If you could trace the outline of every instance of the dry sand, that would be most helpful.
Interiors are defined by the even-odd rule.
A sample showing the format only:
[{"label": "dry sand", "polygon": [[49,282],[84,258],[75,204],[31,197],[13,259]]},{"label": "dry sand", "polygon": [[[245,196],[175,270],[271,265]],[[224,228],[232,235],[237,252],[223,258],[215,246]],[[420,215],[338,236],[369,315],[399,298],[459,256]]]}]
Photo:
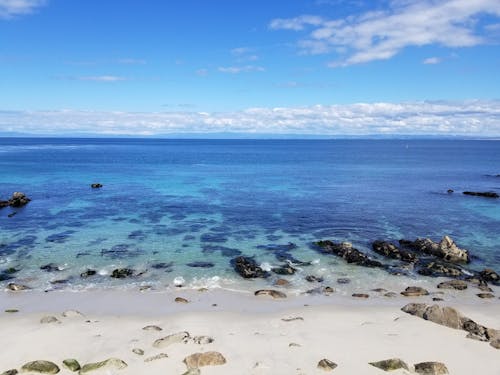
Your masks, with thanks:
[{"label": "dry sand", "polygon": [[[65,358],[76,358],[81,364],[100,361],[112,357],[120,358],[129,365],[124,369],[99,372],[103,374],[146,374],[151,375],[182,374],[187,370],[182,360],[194,352],[219,351],[228,360],[225,365],[201,368],[202,375],[219,374],[310,374],[325,373],[316,367],[320,359],[327,358],[339,365],[332,374],[384,374],[381,370],[370,366],[368,362],[397,357],[411,365],[422,361],[437,361],[445,363],[451,374],[500,375],[500,352],[487,343],[465,338],[466,332],[452,329],[403,313],[399,308],[411,301],[431,303],[429,297],[409,299],[401,298],[383,304],[369,300],[337,300],[326,297],[288,299],[284,301],[277,301],[266,298],[220,292],[197,293],[193,292],[180,292],[175,294],[191,300],[187,305],[173,302],[173,295],[157,293],[48,293],[4,293],[0,298],[1,313],[0,318],[0,372],[14,368],[19,369],[26,362],[43,359],[54,362],[61,367],[61,374],[71,374],[61,364]],[[477,322],[492,328],[500,328],[500,303],[496,299],[464,305],[445,303],[454,307]],[[155,340],[180,331],[188,331],[191,336],[204,335],[212,337],[215,341],[209,344],[177,343],[161,349],[152,347]],[[40,324],[40,319],[47,315],[54,315],[61,323]],[[62,312],[69,309],[80,310],[85,316],[63,317]],[[149,362],[143,360],[165,352],[169,357]],[[146,331],[141,328],[148,325],[158,325],[163,331]],[[18,313],[2,313],[6,308],[20,308]],[[144,349],[144,356],[132,352],[133,348]],[[303,318],[285,322],[281,319],[298,317]],[[401,374],[406,372],[399,370],[390,373]]]}]

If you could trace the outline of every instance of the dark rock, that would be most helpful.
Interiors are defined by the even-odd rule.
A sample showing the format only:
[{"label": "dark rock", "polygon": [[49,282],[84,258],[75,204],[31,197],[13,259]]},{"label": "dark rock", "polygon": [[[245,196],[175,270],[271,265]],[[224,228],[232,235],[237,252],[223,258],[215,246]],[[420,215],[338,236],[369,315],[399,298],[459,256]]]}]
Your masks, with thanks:
[{"label": "dark rock", "polygon": [[160,263],[155,263],[151,265],[151,268],[156,269],[168,269],[172,267],[173,266],[173,262],[158,262]]},{"label": "dark rock", "polygon": [[49,264],[44,265],[39,268],[47,272],[54,272],[61,271],[61,269],[57,264],[53,263],[49,263]]},{"label": "dark rock", "polygon": [[119,279],[128,277],[133,276],[134,272],[134,270],[126,268],[122,268],[113,270],[111,276],[113,278],[119,278]]},{"label": "dark rock", "polygon": [[295,268],[289,265],[282,265],[284,266],[276,267],[272,268],[272,272],[276,274],[283,275],[291,275],[295,274],[296,270]]},{"label": "dark rock", "polygon": [[462,324],[462,329],[468,332],[467,338],[476,339],[474,340],[482,341],[486,341],[484,342],[490,341],[490,336],[487,328],[483,326],[478,324],[470,319],[464,318]]},{"label": "dark rock", "polygon": [[446,367],[443,363],[435,362],[421,362],[423,363],[418,363],[414,365],[415,369],[415,372],[419,374],[432,375],[442,375],[447,374],[449,373],[447,368]]},{"label": "dark rock", "polygon": [[352,244],[344,242],[339,244],[328,240],[315,242],[315,245],[319,247],[324,253],[333,254],[341,257],[349,263],[367,267],[383,267],[382,263],[369,258],[367,255],[356,249],[352,247]]},{"label": "dark rock", "polygon": [[490,282],[498,282],[500,281],[500,277],[494,270],[490,269],[484,269],[484,270],[480,272],[479,276],[484,280]]},{"label": "dark rock", "polygon": [[398,247],[391,243],[383,241],[374,241],[372,245],[373,250],[377,253],[393,259],[401,260],[407,262],[414,262],[418,259],[415,254],[403,249],[399,249]]},{"label": "dark rock", "polygon": [[433,297],[432,300],[433,301],[437,302],[442,301],[444,301],[444,299],[439,297]]},{"label": "dark rock", "polygon": [[198,261],[193,262],[187,263],[187,266],[195,268],[209,268],[214,267],[214,263],[210,262]]},{"label": "dark rock", "polygon": [[469,251],[459,248],[449,236],[444,236],[438,244],[427,238],[419,238],[414,241],[401,240],[399,241],[400,245],[407,247],[413,250],[438,257],[453,263],[466,263],[470,262]]},{"label": "dark rock", "polygon": [[477,297],[484,299],[491,299],[495,297],[492,293],[480,293],[476,295],[479,296]]},{"label": "dark rock", "polygon": [[265,271],[259,266],[257,264],[254,259],[249,257],[240,256],[233,259],[231,262],[235,270],[238,274],[244,278],[265,278],[269,276],[269,273]]},{"label": "dark rock", "polygon": [[448,189],[447,192],[449,194],[454,193],[454,190],[452,189]]},{"label": "dark rock", "polygon": [[455,266],[442,263],[438,262],[419,262],[418,265],[420,267],[417,272],[419,274],[424,276],[439,277],[449,277],[454,278],[461,277],[464,275],[463,271],[459,268]]},{"label": "dark rock", "polygon": [[174,301],[177,303],[179,303],[186,304],[190,302],[186,299],[182,297],[176,297]]},{"label": "dark rock", "polygon": [[463,194],[466,195],[473,196],[477,196],[489,198],[499,198],[500,196],[495,192],[480,192],[464,191]]},{"label": "dark rock", "polygon": [[305,280],[309,282],[323,282],[324,279],[323,278],[312,275],[309,275],[305,277]]},{"label": "dark rock", "polygon": [[64,367],[73,372],[79,371],[81,368],[81,367],[79,363],[76,359],[64,359],[63,362]]},{"label": "dark rock", "polygon": [[253,294],[256,296],[260,296],[262,295],[266,296],[270,296],[275,299],[280,299],[285,298],[287,297],[285,293],[276,290],[264,289],[262,290],[258,290]]},{"label": "dark rock", "polygon": [[[19,372],[15,369],[12,369],[8,370],[2,373],[1,375],[17,375],[18,373]],[[1,209],[1,205],[0,207]]]},{"label": "dark rock", "polygon": [[449,280],[451,281],[442,282],[436,286],[438,287],[436,288],[443,289],[448,289],[463,290],[467,289],[467,284],[465,281],[461,280]]},{"label": "dark rock", "polygon": [[338,278],[337,281],[337,283],[342,284],[348,284],[352,281],[348,278]]},{"label": "dark rock", "polygon": [[409,367],[408,366],[405,362],[398,358],[391,358],[393,359],[389,359],[376,362],[370,362],[369,364],[384,371],[392,371],[400,369],[404,369],[408,371],[409,371]]},{"label": "dark rock", "polygon": [[96,275],[97,271],[91,269],[87,269],[87,270],[81,273],[80,276],[83,278],[88,278],[88,277]]},{"label": "dark rock", "polygon": [[428,295],[429,293],[428,291],[420,287],[414,286],[410,286],[405,289],[405,291],[401,292],[401,294],[407,297],[412,297]]},{"label": "dark rock", "polygon": [[89,186],[91,186],[91,188],[95,189],[102,188],[103,186],[102,184],[98,183],[93,183]]},{"label": "dark rock", "polygon": [[355,293],[351,295],[353,296],[351,297],[360,298],[369,298],[369,295],[364,293]]},{"label": "dark rock", "polygon": [[[8,203],[11,207],[21,207],[27,204],[32,200],[23,193],[21,192],[14,192]],[[5,201],[2,201],[2,204],[4,207]]]}]

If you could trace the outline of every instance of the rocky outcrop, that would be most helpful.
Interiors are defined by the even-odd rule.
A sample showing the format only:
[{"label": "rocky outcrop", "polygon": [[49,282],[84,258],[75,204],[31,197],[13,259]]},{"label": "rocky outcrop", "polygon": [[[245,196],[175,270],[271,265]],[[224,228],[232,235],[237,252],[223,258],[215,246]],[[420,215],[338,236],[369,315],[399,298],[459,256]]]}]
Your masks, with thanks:
[{"label": "rocky outcrop", "polygon": [[463,194],[466,195],[473,196],[477,196],[489,198],[499,198],[500,196],[498,193],[494,192],[478,192],[468,191],[464,191]]},{"label": "rocky outcrop", "polygon": [[329,240],[315,242],[314,244],[320,248],[322,252],[329,254],[333,254],[338,256],[342,258],[348,262],[354,264],[367,267],[383,267],[382,263],[372,259],[362,252],[354,248],[351,243],[345,242],[339,243],[335,243]]},{"label": "rocky outcrop", "polygon": [[419,262],[418,266],[419,268],[417,273],[424,276],[439,277],[447,277],[454,278],[463,277],[464,273],[460,267],[449,264],[445,264],[440,262],[433,261],[429,262],[425,261],[423,262]]},{"label": "rocky outcrop", "polygon": [[463,315],[452,307],[444,307],[437,305],[429,305],[422,303],[411,303],[404,306],[401,310],[407,313],[435,323],[446,326],[450,328],[463,330],[468,332],[467,338],[475,339],[481,341],[491,342],[490,345],[494,347],[496,340],[500,339],[500,331],[485,327],[475,322],[471,319]]},{"label": "rocky outcrop", "polygon": [[265,271],[258,265],[254,259],[249,257],[240,256],[235,258],[231,261],[235,271],[244,278],[265,278],[269,276],[269,273]]},{"label": "rocky outcrop", "polygon": [[389,242],[383,241],[376,241],[371,244],[373,249],[377,253],[390,258],[412,263],[418,259],[415,254],[404,249],[401,249]]},{"label": "rocky outcrop", "polygon": [[200,353],[195,353],[188,356],[183,361],[189,369],[195,369],[200,367],[209,366],[213,366],[222,365],[227,362],[225,358],[221,353],[213,351],[208,352]]},{"label": "rocky outcrop", "polygon": [[12,196],[9,200],[5,201],[0,200],[0,209],[4,207],[10,206],[13,207],[20,207],[24,206],[29,203],[32,200],[23,193],[21,192],[14,192]]},{"label": "rocky outcrop", "polygon": [[23,372],[27,372],[45,374],[56,374],[60,372],[60,370],[58,366],[54,363],[49,361],[41,360],[37,360],[25,364],[21,367],[21,371]]},{"label": "rocky outcrop", "polygon": [[449,374],[448,370],[444,364],[439,362],[421,362],[423,363],[418,363],[414,365],[415,369],[416,374],[435,375],[440,375]]},{"label": "rocky outcrop", "polygon": [[392,371],[400,369],[404,369],[408,371],[409,371],[409,368],[407,364],[402,360],[398,358],[391,358],[393,359],[380,360],[382,361],[374,362],[370,362],[369,364],[384,371]]},{"label": "rocky outcrop", "polygon": [[287,297],[285,293],[275,290],[268,289],[264,289],[262,290],[258,290],[253,294],[256,296],[269,296],[275,299],[282,299]]},{"label": "rocky outcrop", "polygon": [[479,273],[479,275],[484,281],[496,283],[500,282],[500,277],[494,270],[490,269],[485,269]]},{"label": "rocky outcrop", "polygon": [[466,263],[470,262],[469,252],[467,250],[459,248],[449,236],[444,236],[441,241],[437,243],[427,238],[419,238],[414,241],[402,240],[399,241],[402,246],[412,249],[412,250],[438,257],[452,263]]},{"label": "rocky outcrop", "polygon": [[328,359],[325,358],[325,359],[320,360],[317,365],[317,368],[322,370],[325,371],[333,371],[338,365],[332,361]]}]

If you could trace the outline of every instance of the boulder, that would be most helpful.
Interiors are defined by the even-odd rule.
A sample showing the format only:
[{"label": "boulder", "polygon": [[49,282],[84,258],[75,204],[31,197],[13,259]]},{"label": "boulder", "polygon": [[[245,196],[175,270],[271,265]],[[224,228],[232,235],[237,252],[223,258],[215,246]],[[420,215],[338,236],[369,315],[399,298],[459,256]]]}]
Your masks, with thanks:
[{"label": "boulder", "polygon": [[437,285],[437,288],[442,289],[448,289],[463,290],[467,289],[467,284],[465,281],[461,280],[452,280],[448,281],[442,282]]},{"label": "boulder", "polygon": [[213,351],[208,352],[200,353],[195,353],[188,356],[183,361],[189,369],[197,368],[207,366],[213,366],[222,365],[227,362],[225,358],[221,353]]},{"label": "boulder", "polygon": [[41,360],[37,360],[24,364],[21,368],[21,372],[27,372],[45,374],[56,374],[60,372],[60,370],[58,366],[54,363],[49,361]]},{"label": "boulder", "polygon": [[97,274],[97,272],[96,270],[88,269],[87,270],[81,273],[80,276],[80,277],[85,278],[89,278],[87,277],[93,276]]},{"label": "boulder", "polygon": [[498,193],[494,192],[478,192],[468,191],[464,191],[463,194],[466,195],[473,196],[477,196],[489,198],[499,198],[500,196]]},{"label": "boulder", "polygon": [[11,291],[20,291],[32,289],[30,287],[20,284],[13,283],[9,283],[6,288]]},{"label": "boulder", "polygon": [[421,362],[423,363],[418,363],[414,365],[415,369],[415,372],[419,374],[432,375],[438,375],[449,374],[448,370],[444,364],[439,362]]},{"label": "boulder", "polygon": [[174,301],[177,303],[179,303],[186,304],[190,302],[186,299],[181,297],[176,297]]},{"label": "boulder", "polygon": [[464,274],[462,270],[456,266],[451,265],[438,262],[429,262],[423,261],[425,262],[419,262],[418,265],[419,269],[418,269],[417,273],[424,276],[439,277],[448,277],[455,278],[463,276]]},{"label": "boulder", "polygon": [[264,289],[262,290],[258,290],[253,294],[256,296],[260,296],[262,295],[269,296],[275,299],[280,299],[285,298],[288,296],[286,294],[280,291],[268,289]]},{"label": "boulder", "polygon": [[325,371],[333,371],[338,365],[332,361],[328,359],[325,358],[325,359],[320,360],[317,365],[317,368],[322,370]]},{"label": "boulder", "polygon": [[414,263],[417,259],[415,254],[404,249],[401,249],[389,242],[381,241],[376,241],[372,243],[372,247],[375,252],[384,256],[394,259],[401,260],[405,262],[409,262]]},{"label": "boulder", "polygon": [[429,295],[429,292],[423,288],[416,286],[410,286],[405,289],[405,291],[401,292],[401,294],[407,297],[415,297],[420,296]]},{"label": "boulder", "polygon": [[480,298],[485,299],[491,299],[495,297],[494,294],[490,293],[479,293],[476,295]]},{"label": "boulder", "polygon": [[184,340],[190,337],[189,333],[185,331],[181,332],[178,332],[156,340],[153,344],[153,347],[158,348],[164,348],[170,345],[183,342]]},{"label": "boulder", "polygon": [[438,257],[452,263],[466,263],[470,262],[469,251],[459,248],[449,236],[444,236],[438,244],[427,238],[419,238],[414,241],[401,240],[399,241],[402,246],[407,247],[413,250]]},{"label": "boulder", "polygon": [[109,358],[109,359],[99,362],[86,364],[80,369],[79,374],[83,374],[98,370],[106,370],[110,372],[113,370],[120,370],[125,368],[128,366],[127,363],[120,359],[116,358]]},{"label": "boulder", "polygon": [[57,272],[62,270],[63,269],[56,264],[54,263],[49,263],[40,267],[41,270],[48,272]]},{"label": "boulder", "polygon": [[491,282],[500,282],[500,277],[494,270],[490,269],[485,269],[479,273],[479,275],[484,281]]},{"label": "boulder", "polygon": [[372,259],[362,252],[352,247],[352,244],[345,242],[339,243],[335,243],[329,240],[315,242],[314,244],[320,248],[322,252],[329,254],[333,254],[338,256],[342,258],[348,262],[354,264],[367,267],[383,267],[382,263]]},{"label": "boulder", "polygon": [[309,275],[305,277],[305,280],[309,282],[323,282],[324,279],[323,278],[312,275]]},{"label": "boulder", "polygon": [[273,273],[280,275],[291,275],[295,274],[296,270],[295,268],[288,264],[277,267],[275,267],[271,269]]},{"label": "boulder", "polygon": [[231,261],[235,271],[244,278],[265,278],[269,276],[269,273],[265,271],[259,266],[257,264],[254,259],[249,257],[240,256],[235,258]]},{"label": "boulder", "polygon": [[393,359],[380,360],[382,361],[374,362],[370,362],[369,364],[384,371],[392,371],[400,369],[404,369],[408,371],[409,371],[409,368],[407,364],[402,360],[398,358],[391,358]]},{"label": "boulder", "polygon": [[76,359],[64,359],[63,362],[64,367],[73,372],[79,371],[81,368],[80,364],[79,363]]}]

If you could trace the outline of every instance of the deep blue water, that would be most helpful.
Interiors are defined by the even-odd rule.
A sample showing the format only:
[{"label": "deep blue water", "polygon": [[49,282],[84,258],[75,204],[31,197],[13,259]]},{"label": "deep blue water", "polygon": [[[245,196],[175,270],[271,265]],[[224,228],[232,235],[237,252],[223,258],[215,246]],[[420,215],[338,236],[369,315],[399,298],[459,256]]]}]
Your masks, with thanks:
[{"label": "deep blue water", "polygon": [[[22,209],[3,208],[0,212],[0,271],[12,266],[22,270],[15,277],[40,288],[49,288],[55,279],[69,280],[63,287],[118,286],[140,283],[158,286],[172,285],[173,278],[182,276],[190,286],[219,285],[230,288],[245,285],[230,267],[229,260],[237,254],[255,255],[259,263],[279,264],[275,251],[291,241],[298,246],[290,252],[295,258],[316,263],[294,279],[298,285],[305,274],[317,273],[329,278],[359,272],[368,277],[387,277],[380,271],[358,270],[311,248],[311,242],[318,239],[350,241],[359,249],[370,252],[370,242],[376,239],[396,240],[403,238],[429,237],[438,240],[447,233],[462,247],[470,249],[475,258],[470,267],[477,269],[487,266],[500,269],[500,200],[463,196],[461,191],[500,191],[500,141],[441,140],[174,140],[116,139],[22,139],[0,138],[0,199],[6,199],[15,191],[22,191],[33,199]],[[120,265],[147,272],[138,279],[112,280],[107,274]],[[64,271],[53,273],[42,271],[38,267],[51,262],[61,265]],[[83,280],[78,275],[88,268],[99,270],[101,276]],[[196,260],[212,263],[212,268],[194,268],[186,265]],[[105,184],[102,189],[91,189],[89,185],[94,182]]]}]

